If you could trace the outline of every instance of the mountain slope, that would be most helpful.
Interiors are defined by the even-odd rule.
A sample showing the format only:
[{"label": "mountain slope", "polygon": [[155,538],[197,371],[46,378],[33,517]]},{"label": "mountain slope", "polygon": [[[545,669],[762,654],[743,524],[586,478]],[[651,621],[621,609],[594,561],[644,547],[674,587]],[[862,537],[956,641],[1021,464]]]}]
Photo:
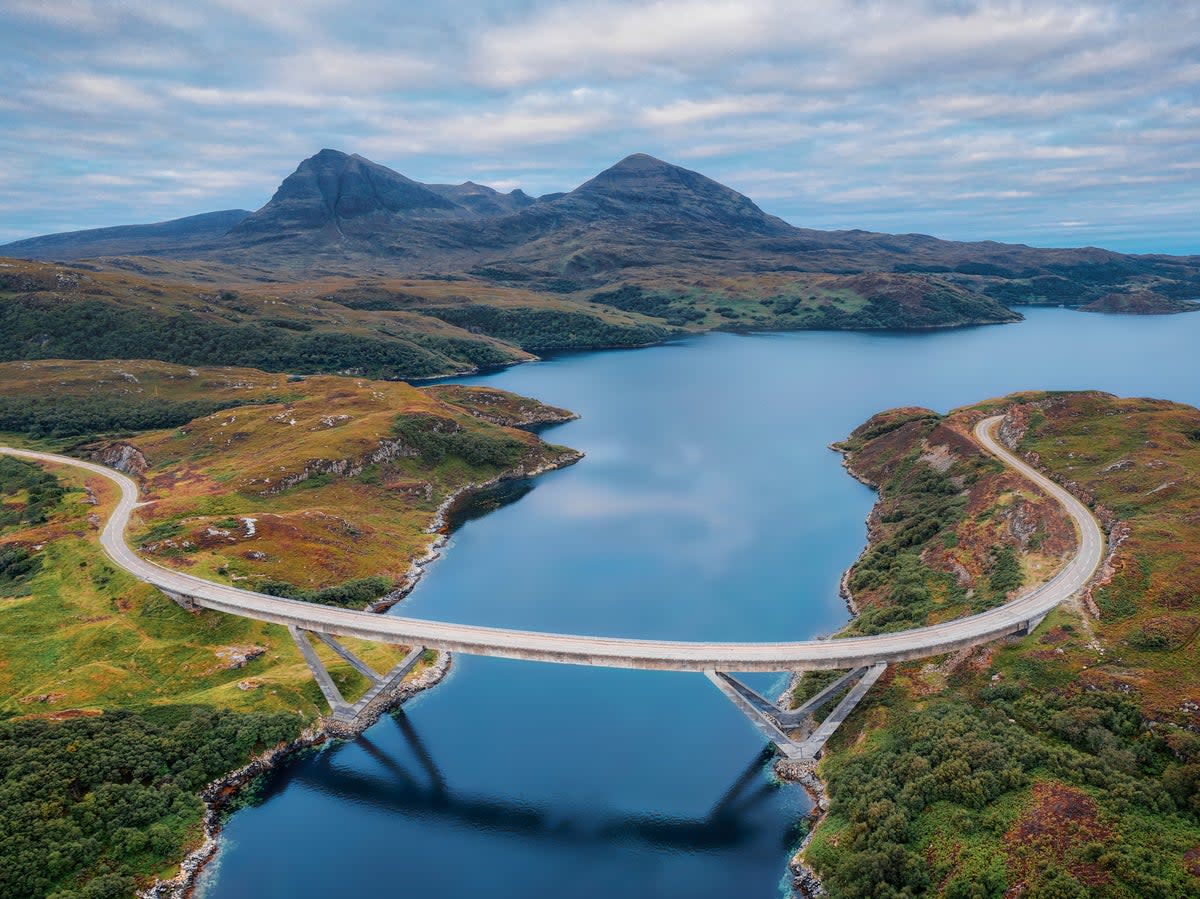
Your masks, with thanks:
[{"label": "mountain slope", "polygon": [[779,218],[767,215],[747,197],[699,173],[638,153],[627,157],[547,206],[580,219],[596,220],[605,218],[625,221],[670,222],[732,229],[741,234],[786,234],[795,229]]},{"label": "mountain slope", "polygon": [[4,245],[3,254],[20,258],[45,260],[58,259],[75,259],[109,255],[152,254],[163,252],[177,252],[223,235],[252,213],[245,210],[224,210],[150,224],[118,226],[59,233],[24,239]]},{"label": "mountain slope", "polygon": [[230,246],[296,239],[315,244],[339,244],[351,236],[367,240],[382,227],[400,225],[406,217],[445,217],[465,214],[465,209],[415,181],[357,155],[350,156],[335,150],[325,149],[301,163],[294,173],[285,179],[268,203],[232,228],[226,238]]},{"label": "mountain slope", "polygon": [[457,185],[443,184],[424,184],[427,189],[464,208],[481,216],[491,216],[511,214],[533,205],[538,201],[518,188],[506,194],[487,186],[467,181]]}]

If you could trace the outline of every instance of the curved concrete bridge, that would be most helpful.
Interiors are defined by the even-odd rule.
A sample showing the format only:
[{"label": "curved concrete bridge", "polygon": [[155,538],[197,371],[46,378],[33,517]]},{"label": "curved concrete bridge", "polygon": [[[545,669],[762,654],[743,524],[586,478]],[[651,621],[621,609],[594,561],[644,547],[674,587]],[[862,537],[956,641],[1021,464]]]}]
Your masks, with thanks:
[{"label": "curved concrete bridge", "polygon": [[[960,619],[916,629],[865,637],[787,642],[690,642],[546,633],[443,622],[335,608],[263,594],[209,581],[160,566],[136,554],[124,540],[130,515],[138,504],[138,486],[130,477],[106,467],[60,455],[0,447],[0,452],[30,460],[73,466],[107,478],[118,486],[122,496],[99,536],[105,552],[115,564],[188,606],[210,609],[288,626],[320,682],[324,672],[302,631],[318,635],[361,671],[356,659],[332,639],[339,636],[479,655],[547,662],[615,667],[705,672],[790,757],[782,741],[792,742],[784,732],[795,718],[721,672],[852,669],[840,686],[855,682],[845,699],[864,693],[889,663],[942,654],[1009,635],[1029,632],[1052,609],[1087,584],[1101,561],[1105,542],[1097,520],[1079,500],[1001,446],[993,435],[1000,416],[980,421],[974,437],[988,451],[1056,500],[1075,524],[1079,538],[1078,553],[1054,578],[1000,607]],[[330,681],[321,685],[337,715],[352,716],[363,704],[347,705]],[[385,678],[364,670],[380,690],[413,667],[417,651]]]}]

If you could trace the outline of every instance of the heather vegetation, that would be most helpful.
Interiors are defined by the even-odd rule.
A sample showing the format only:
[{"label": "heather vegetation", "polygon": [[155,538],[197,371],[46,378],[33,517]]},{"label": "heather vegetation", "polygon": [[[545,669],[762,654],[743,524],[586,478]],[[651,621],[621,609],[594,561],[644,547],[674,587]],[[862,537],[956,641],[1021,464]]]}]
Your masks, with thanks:
[{"label": "heather vegetation", "polygon": [[[1026,886],[1022,895],[1040,897],[1182,897],[1193,895],[1196,883],[1182,862],[1200,835],[1196,782],[1200,761],[1195,744],[1176,750],[1147,727],[1137,704],[1116,690],[1076,693],[1026,690],[1007,684],[972,690],[967,699],[948,693],[932,702],[908,703],[891,690],[884,701],[892,723],[858,751],[835,755],[825,769],[832,801],[830,815],[807,857],[824,872],[830,895],[846,899],[932,895],[948,897],[1001,897],[1018,881]],[[1039,786],[1049,784],[1072,801],[1064,809],[1041,801]]]},{"label": "heather vegetation", "polygon": [[[1054,478],[1071,483],[1093,506],[1117,544],[1108,575],[1079,605],[1057,609],[1033,635],[946,658],[895,666],[828,746],[820,768],[832,803],[805,854],[833,897],[897,897],[1191,897],[1200,886],[1200,739],[1196,738],[1200,675],[1191,646],[1199,627],[1200,568],[1191,561],[1199,541],[1200,494],[1187,475],[1200,467],[1200,412],[1178,404],[1088,394],[1029,394],[934,418],[916,409],[878,415],[847,441],[852,469],[882,486],[872,530],[872,547],[893,543],[912,521],[907,510],[928,505],[932,475],[910,476],[922,458],[955,479],[965,464],[977,472],[974,481],[963,478],[956,523],[925,535],[905,565],[856,567],[850,583],[868,621],[905,605],[909,590],[951,579],[968,606],[994,602],[1053,573],[1072,540],[1003,474],[977,462],[965,437],[979,415],[1008,410],[1007,432]],[[798,688],[798,698],[816,690],[818,680],[809,676]]]},{"label": "heather vegetation", "polygon": [[[879,486],[880,504],[873,519],[870,547],[854,565],[846,582],[862,613],[847,627],[845,634],[868,634],[907,629],[988,607],[1001,601],[1025,579],[1015,549],[1007,543],[1011,516],[993,505],[987,515],[968,516],[969,508],[994,499],[1011,509],[1013,502],[1026,502],[1008,487],[1003,467],[972,447],[971,443],[943,419],[924,410],[902,410],[873,418],[840,447],[850,455],[852,470]],[[977,548],[987,540],[990,554],[981,559]]]},{"label": "heather vegetation", "polygon": [[571,414],[499,391],[438,387],[420,389],[401,383],[321,376],[288,385],[294,396],[286,403],[247,404],[202,417],[179,429],[147,432],[130,441],[148,462],[146,496],[156,501],[141,512],[133,534],[143,550],[163,563],[209,577],[279,590],[284,594],[338,605],[363,606],[407,579],[411,560],[426,553],[437,511],[448,498],[471,485],[573,461],[577,455],[507,423],[563,420]]},{"label": "heather vegetation", "polygon": [[[80,492],[71,492],[35,530],[13,530],[2,539],[26,541],[31,533],[47,541],[16,597],[0,600],[0,755],[0,896],[70,899],[124,899],[153,876],[170,876],[185,850],[197,844],[201,831],[200,786],[247,762],[252,754],[293,738],[324,710],[323,700],[285,630],[232,616],[186,612],[163,595],[111,567],[87,532]],[[357,697],[368,685],[363,677],[322,646],[317,650],[344,694]],[[355,653],[382,671],[396,663],[399,649],[351,640]],[[0,559],[27,552],[22,543],[0,543]],[[76,480],[72,470],[63,470],[60,481]],[[112,500],[102,495],[100,511]]]}]

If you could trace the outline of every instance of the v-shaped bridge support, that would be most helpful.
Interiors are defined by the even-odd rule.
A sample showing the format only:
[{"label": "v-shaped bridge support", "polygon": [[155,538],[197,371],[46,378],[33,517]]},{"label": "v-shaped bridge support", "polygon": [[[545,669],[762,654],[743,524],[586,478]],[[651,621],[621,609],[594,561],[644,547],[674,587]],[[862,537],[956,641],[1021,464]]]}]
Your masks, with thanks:
[{"label": "v-shaped bridge support", "polygon": [[[318,632],[311,632],[289,625],[289,631],[331,708],[331,715],[334,719],[346,722],[353,722],[379,694],[394,687],[414,668],[424,652],[424,647],[415,647],[395,666],[385,674],[379,674],[349,650],[336,641],[332,636]],[[314,635],[354,668],[370,680],[372,685],[356,703],[350,703],[344,698],[307,637],[310,633]]]},{"label": "v-shaped bridge support", "polygon": [[[742,711],[755,727],[789,759],[817,759],[827,741],[858,704],[887,667],[887,663],[881,663],[855,668],[794,709],[783,709],[726,672],[711,670],[705,672],[706,676]],[[815,729],[794,738],[789,732],[802,728],[810,717],[840,691],[850,688],[826,718]]]}]

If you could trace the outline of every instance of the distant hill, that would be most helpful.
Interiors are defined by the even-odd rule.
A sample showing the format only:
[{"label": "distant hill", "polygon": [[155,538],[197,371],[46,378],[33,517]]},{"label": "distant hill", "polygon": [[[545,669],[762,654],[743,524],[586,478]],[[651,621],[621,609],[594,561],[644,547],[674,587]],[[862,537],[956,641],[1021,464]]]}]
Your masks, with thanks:
[{"label": "distant hill", "polygon": [[1150,291],[1136,291],[1132,292],[1111,293],[1080,307],[1081,311],[1150,315],[1173,314],[1181,312],[1200,311],[1200,305],[1196,302],[1169,298]]},{"label": "distant hill", "polygon": [[99,256],[170,254],[193,248],[198,251],[203,244],[223,235],[252,213],[245,210],[223,210],[150,224],[126,225],[59,233],[19,240],[0,247],[0,255],[37,260],[69,260]]}]

